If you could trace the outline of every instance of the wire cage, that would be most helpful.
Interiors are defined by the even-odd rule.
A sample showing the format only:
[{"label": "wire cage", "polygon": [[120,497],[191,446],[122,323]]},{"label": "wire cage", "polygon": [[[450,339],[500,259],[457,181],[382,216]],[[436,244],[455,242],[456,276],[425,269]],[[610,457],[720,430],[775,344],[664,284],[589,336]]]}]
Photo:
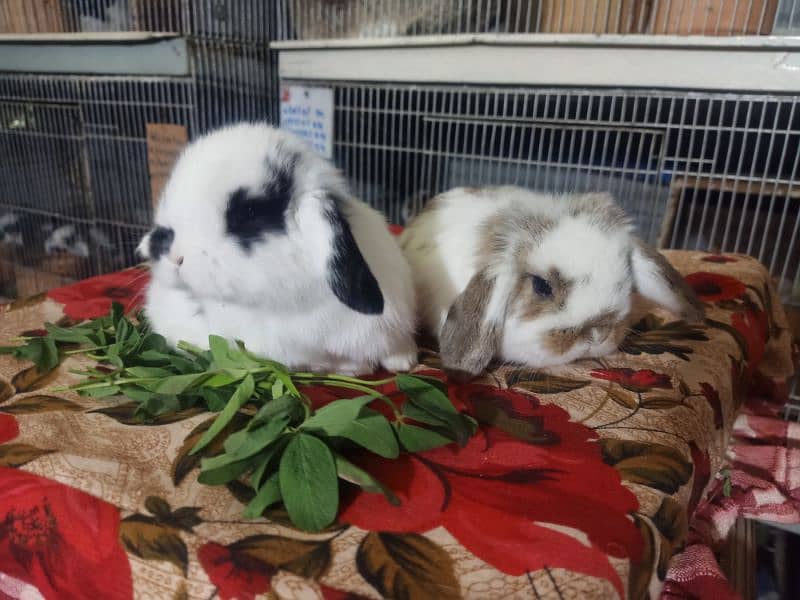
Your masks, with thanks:
[{"label": "wire cage", "polygon": [[189,75],[154,77],[0,73],[0,298],[36,293],[65,282],[134,264],[134,247],[151,219],[153,202],[148,167],[147,124],[175,124],[183,126],[190,138],[218,126],[242,120],[275,120],[277,102],[277,67],[268,43],[276,37],[276,4],[251,0],[233,2],[163,0],[0,0],[0,33],[61,33],[156,32],[185,36],[190,50]]},{"label": "wire cage", "polygon": [[735,35],[763,35],[796,33],[800,24],[800,9],[796,0],[424,0],[281,0],[281,38],[302,40],[486,33],[569,33],[730,36]]},{"label": "wire cage", "polygon": [[122,78],[94,79],[76,77],[0,76],[0,207],[4,211],[0,221],[0,247],[5,264],[3,282],[6,294],[28,295],[70,280],[131,265],[135,244],[150,219],[146,148],[140,132],[147,122],[185,122],[191,117],[191,91],[185,83],[154,79],[145,81]]},{"label": "wire cage", "polygon": [[284,80],[284,85],[331,86],[334,91],[334,161],[344,169],[358,194],[400,224],[419,211],[426,199],[453,186],[510,183],[549,192],[610,191],[634,219],[642,237],[663,247],[746,253],[758,257],[776,275],[783,300],[800,304],[800,186],[796,180],[800,150],[800,97],[628,90],[387,84]]},{"label": "wire cage", "polygon": [[[344,69],[323,80],[284,74],[283,89],[323,87],[333,89],[333,157],[351,181],[357,194],[400,224],[415,215],[430,196],[457,185],[513,183],[548,192],[610,191],[632,216],[642,237],[659,247],[753,254],[769,267],[784,303],[800,307],[800,188],[797,181],[800,156],[800,112],[796,93],[711,92],[693,88],[595,87],[577,84],[565,86],[412,81],[391,76],[346,78]],[[800,3],[796,0],[609,0],[605,1],[493,0],[362,1],[354,0],[282,0],[279,4],[280,39],[294,43],[285,49],[307,48],[370,48],[369,43],[407,45],[387,38],[428,36],[436,45],[449,36],[463,44],[463,35],[511,34],[521,40],[548,37],[534,34],[612,34],[603,43],[612,44],[633,33],[642,47],[656,47],[656,36],[777,36],[800,32]],[[368,44],[340,43],[358,38]],[[796,382],[791,396],[800,402]]]}]

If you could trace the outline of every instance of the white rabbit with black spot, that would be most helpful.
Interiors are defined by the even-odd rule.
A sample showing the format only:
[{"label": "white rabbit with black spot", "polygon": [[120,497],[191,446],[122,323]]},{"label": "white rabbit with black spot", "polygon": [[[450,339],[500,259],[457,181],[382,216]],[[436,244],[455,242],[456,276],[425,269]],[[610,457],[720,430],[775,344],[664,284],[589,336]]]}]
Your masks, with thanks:
[{"label": "white rabbit with black spot", "polygon": [[191,143],[180,156],[166,185],[156,212],[154,228],[143,238],[138,251],[151,262],[152,278],[146,296],[145,311],[155,330],[174,345],[181,340],[207,348],[209,333],[244,342],[249,351],[282,362],[291,368],[357,374],[370,372],[381,366],[392,371],[407,370],[416,364],[417,350],[414,338],[415,303],[410,270],[382,215],[353,197],[342,175],[333,165],[307,148],[298,138],[264,124],[241,124],[215,131]]}]

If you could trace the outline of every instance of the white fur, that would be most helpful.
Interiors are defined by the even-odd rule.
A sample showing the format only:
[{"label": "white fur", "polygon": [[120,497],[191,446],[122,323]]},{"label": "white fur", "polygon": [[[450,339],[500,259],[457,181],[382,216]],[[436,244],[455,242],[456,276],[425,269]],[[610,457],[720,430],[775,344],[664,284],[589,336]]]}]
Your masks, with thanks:
[{"label": "white fur", "polygon": [[[250,350],[295,368],[356,373],[366,373],[381,365],[391,370],[407,370],[415,364],[417,351],[414,339],[414,292],[409,268],[382,215],[352,197],[340,173],[329,163],[306,148],[297,138],[262,124],[241,124],[211,133],[188,146],[177,163],[165,189],[155,217],[155,225],[170,227],[176,232],[169,254],[152,264],[152,283],[147,291],[146,312],[155,329],[174,345],[181,339],[206,348],[209,333],[243,341]],[[270,174],[265,165],[283,162],[291,153],[300,157],[294,169],[294,194],[286,218],[287,233],[268,233],[248,252],[225,232],[225,212],[230,194],[239,188],[262,189]],[[333,238],[331,226],[323,212],[332,190],[342,199],[340,206],[360,250],[379,285],[384,299],[384,311],[378,315],[361,314],[342,303],[333,293],[327,281]],[[149,233],[138,247],[146,257]]]},{"label": "white fur", "polygon": [[[458,188],[436,197],[434,206],[420,214],[403,233],[401,244],[414,272],[422,325],[437,336],[441,334],[449,309],[479,269],[485,267],[494,285],[485,317],[485,323],[499,325],[501,333],[499,359],[539,367],[569,362],[578,358],[606,354],[616,349],[613,339],[596,339],[578,342],[565,354],[553,354],[541,343],[544,336],[553,329],[575,327],[611,310],[623,321],[630,312],[633,281],[627,266],[634,244],[630,226],[626,224],[607,232],[593,222],[591,215],[570,213],[574,197],[537,193],[511,186],[478,189]],[[512,259],[494,263],[482,254],[483,230],[491,219],[508,212],[545,218],[556,223],[543,236],[537,248],[526,257],[524,273]],[[562,310],[543,314],[532,320],[524,318],[509,300],[520,277],[548,273],[551,268],[556,268],[574,284]],[[521,229],[508,237],[529,235]]]}]

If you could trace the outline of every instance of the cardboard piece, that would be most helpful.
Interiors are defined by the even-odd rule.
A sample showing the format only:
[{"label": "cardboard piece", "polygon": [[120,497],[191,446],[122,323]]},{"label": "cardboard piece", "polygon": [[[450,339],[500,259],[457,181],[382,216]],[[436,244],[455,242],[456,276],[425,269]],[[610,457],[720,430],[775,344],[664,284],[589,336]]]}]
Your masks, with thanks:
[{"label": "cardboard piece", "polygon": [[148,157],[148,166],[151,188],[151,199],[154,209],[157,205],[163,189],[174,165],[188,140],[188,132],[184,126],[175,124],[155,123],[147,123],[146,130]]},{"label": "cardboard piece", "polygon": [[333,159],[333,147],[334,133],[333,128],[334,106],[334,94],[332,88],[299,86],[284,86],[281,91],[280,108],[280,127],[294,134],[302,139],[315,151],[327,159]]}]

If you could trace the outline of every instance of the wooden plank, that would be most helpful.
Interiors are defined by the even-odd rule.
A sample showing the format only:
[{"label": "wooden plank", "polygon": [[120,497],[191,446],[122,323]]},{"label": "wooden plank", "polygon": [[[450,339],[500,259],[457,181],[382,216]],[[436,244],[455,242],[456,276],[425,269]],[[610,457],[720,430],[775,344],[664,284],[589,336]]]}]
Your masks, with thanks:
[{"label": "wooden plank", "polygon": [[722,548],[719,559],[721,569],[733,587],[741,596],[745,600],[756,600],[756,568],[757,550],[756,525],[754,521],[740,517],[736,522]]},{"label": "wooden plank", "polygon": [[800,185],[764,180],[743,181],[732,176],[724,177],[717,175],[709,176],[696,176],[676,177],[672,183],[672,187],[680,187],[738,193],[744,194],[775,195],[779,197],[800,198]]}]

